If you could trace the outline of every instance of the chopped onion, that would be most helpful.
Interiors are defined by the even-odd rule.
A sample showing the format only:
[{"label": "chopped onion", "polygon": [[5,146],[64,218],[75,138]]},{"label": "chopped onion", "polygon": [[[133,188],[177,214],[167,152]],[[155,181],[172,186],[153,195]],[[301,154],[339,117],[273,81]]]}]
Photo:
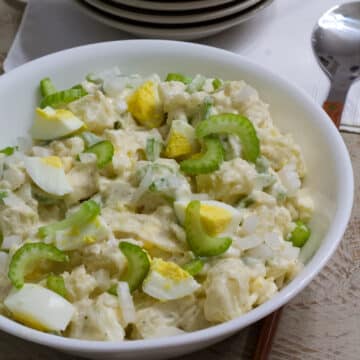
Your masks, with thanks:
[{"label": "chopped onion", "polygon": [[274,254],[272,250],[268,245],[264,244],[260,244],[259,246],[253,248],[248,251],[248,255],[252,257],[257,258],[264,260],[266,260],[272,258]]},{"label": "chopped onion", "polygon": [[0,252],[0,275],[3,274],[4,276],[7,272],[8,266],[8,262],[9,256],[8,254],[4,252]]},{"label": "chopped onion", "polygon": [[278,233],[274,232],[268,232],[270,233],[266,233],[264,238],[265,240],[265,242],[271,249],[276,250],[280,249],[281,246],[283,242],[281,237]]},{"label": "chopped onion", "polygon": [[134,305],[132,296],[127,282],[119,282],[117,288],[117,294],[122,313],[122,317],[124,321],[126,326],[131,323],[135,323],[136,319],[136,314],[135,307]]},{"label": "chopped onion", "polygon": [[258,246],[263,243],[264,240],[259,236],[255,235],[250,235],[240,238],[241,237],[236,238],[234,244],[239,248],[242,250],[246,250],[254,248]]},{"label": "chopped onion", "polygon": [[248,216],[244,219],[242,226],[242,228],[247,232],[245,233],[251,234],[255,232],[259,219],[257,215],[253,214]]},{"label": "chopped onion", "polygon": [[6,206],[13,207],[22,207],[24,206],[24,202],[17,196],[14,194],[10,192],[7,192],[7,195],[4,199],[3,197],[3,201]]},{"label": "chopped onion", "polygon": [[22,243],[22,239],[20,236],[16,235],[12,235],[10,236],[4,236],[1,248],[7,250],[19,245]]}]

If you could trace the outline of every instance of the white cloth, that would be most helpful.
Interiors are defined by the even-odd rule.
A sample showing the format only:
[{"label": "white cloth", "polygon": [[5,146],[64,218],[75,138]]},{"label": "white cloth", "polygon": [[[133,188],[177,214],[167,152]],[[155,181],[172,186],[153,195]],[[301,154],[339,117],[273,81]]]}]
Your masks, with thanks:
[{"label": "white cloth", "polygon": [[[347,2],[343,0],[275,0],[273,4],[262,13],[247,22],[212,37],[199,41],[203,43],[226,49],[245,56],[277,73],[306,90],[314,99],[317,103],[322,104],[327,94],[329,87],[329,81],[318,65],[312,52],[310,39],[312,30],[317,20],[326,10],[335,5]],[[95,42],[124,39],[128,39],[133,36],[97,22],[83,13],[72,0],[29,0],[20,28],[4,64],[4,70],[8,71],[26,62],[46,54],[72,47]],[[353,85],[348,97],[341,124],[360,126],[360,81]]]}]

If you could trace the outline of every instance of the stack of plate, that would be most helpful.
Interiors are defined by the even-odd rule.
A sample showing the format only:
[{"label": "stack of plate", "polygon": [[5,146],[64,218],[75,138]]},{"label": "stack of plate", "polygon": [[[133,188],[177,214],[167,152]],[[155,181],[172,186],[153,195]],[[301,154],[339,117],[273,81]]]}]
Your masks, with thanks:
[{"label": "stack of plate", "polygon": [[91,16],[104,23],[111,26],[142,37],[161,38],[181,40],[187,40],[196,39],[212,35],[222,31],[240,23],[252,17],[270,4],[274,0],[153,0],[76,0],[83,10]]}]

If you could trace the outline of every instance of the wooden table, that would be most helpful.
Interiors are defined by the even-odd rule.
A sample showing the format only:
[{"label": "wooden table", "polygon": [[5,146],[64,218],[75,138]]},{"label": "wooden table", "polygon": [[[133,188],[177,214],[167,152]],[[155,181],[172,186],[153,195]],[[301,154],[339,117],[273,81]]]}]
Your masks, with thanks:
[{"label": "wooden table", "polygon": [[[360,355],[360,283],[360,241],[359,237],[360,217],[360,207],[359,203],[360,189],[358,182],[360,171],[360,157],[357,153],[360,148],[360,136],[352,134],[342,134],[351,154],[354,169],[356,186],[355,201],[351,222],[343,240],[337,252],[327,266],[308,287],[284,308],[278,330],[269,360],[360,360]],[[259,330],[259,324],[254,324],[226,341],[194,354],[183,357],[177,360],[188,360],[192,359],[207,360],[225,359],[230,360],[244,360],[251,359],[254,351]],[[63,354],[50,349],[21,340],[0,331],[0,359],[9,360],[77,360],[72,356]],[[14,1],[6,0],[0,0],[0,68],[15,34],[23,11],[23,5],[14,6]]]}]

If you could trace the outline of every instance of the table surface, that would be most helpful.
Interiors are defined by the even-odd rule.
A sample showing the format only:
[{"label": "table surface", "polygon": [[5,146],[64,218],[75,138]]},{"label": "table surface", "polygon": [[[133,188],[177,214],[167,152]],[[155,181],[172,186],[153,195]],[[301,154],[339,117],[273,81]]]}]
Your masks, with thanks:
[{"label": "table surface", "polygon": [[[358,300],[360,293],[360,245],[359,240],[360,210],[359,195],[360,186],[357,180],[360,173],[360,157],[356,155],[360,145],[360,135],[342,133],[342,135],[350,152],[354,168],[356,189],[355,194],[355,201],[351,221],[339,249],[326,267],[305,290],[296,297],[284,308],[269,360],[276,360],[344,360],[356,360],[360,358],[360,307]],[[195,357],[200,360],[213,360],[221,358],[228,360],[251,359],[254,351],[259,331],[259,324],[255,324],[240,332],[236,335],[221,343],[194,354],[183,357],[177,360],[189,360]],[[4,333],[0,331],[0,345],[1,359],[12,360],[41,360],[50,358],[54,360],[74,360],[79,359],[35,344],[27,342]],[[0,0],[0,74],[2,67],[2,63],[13,39],[20,21],[23,10],[22,5],[10,0]]]}]

